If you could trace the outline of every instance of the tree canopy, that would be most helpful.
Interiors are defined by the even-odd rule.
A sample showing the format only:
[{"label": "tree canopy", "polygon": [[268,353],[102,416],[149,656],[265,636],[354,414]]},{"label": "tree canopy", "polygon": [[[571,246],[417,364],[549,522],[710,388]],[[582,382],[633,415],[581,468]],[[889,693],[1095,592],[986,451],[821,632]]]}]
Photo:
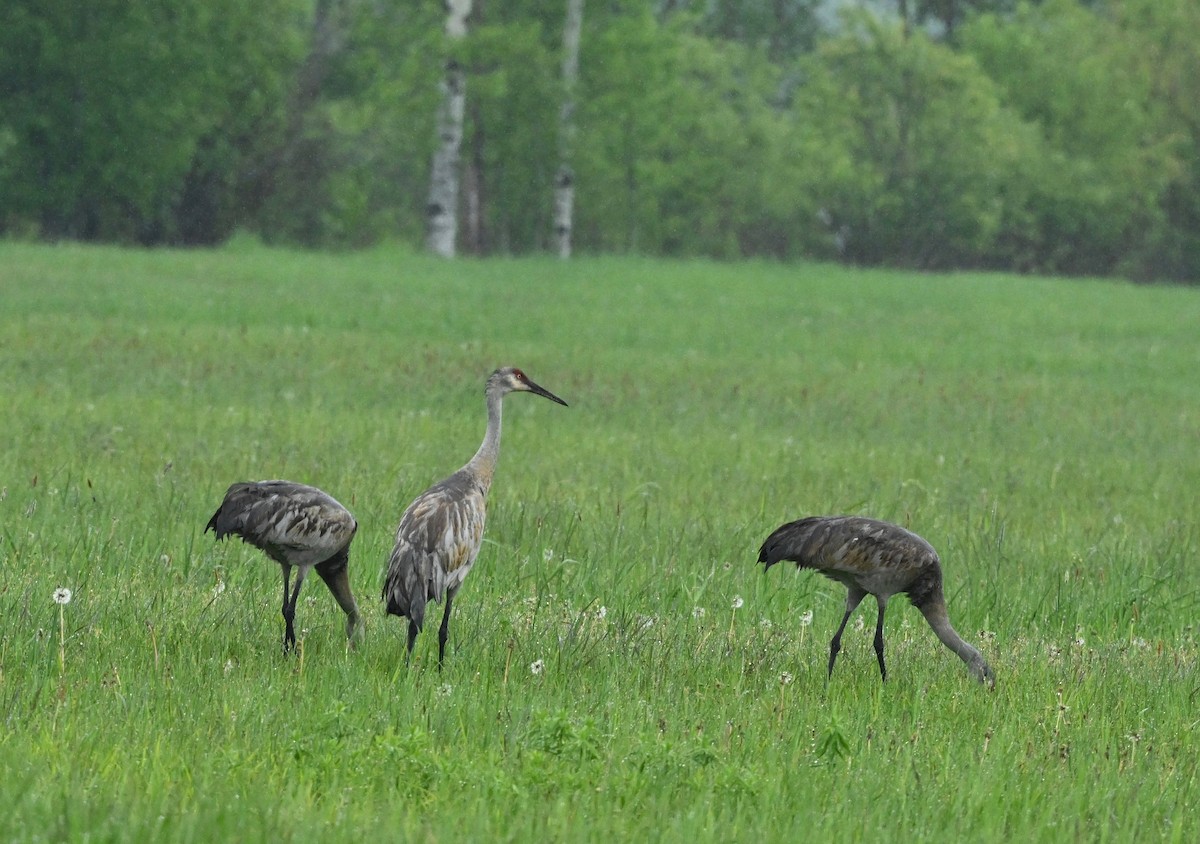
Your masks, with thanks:
[{"label": "tree canopy", "polygon": [[[830,259],[925,268],[980,267],[1195,281],[1200,278],[1200,5],[1191,0],[1044,0],[878,0],[874,2],[625,0],[588,4],[574,92],[575,252]],[[130,0],[72,4],[56,0],[11,0],[0,7],[0,234],[153,244],[214,244],[243,229],[271,242],[350,248],[389,239],[420,243],[436,128],[439,77],[447,49],[439,4],[372,0]],[[564,4],[476,1],[467,38],[455,48],[467,79],[461,252],[512,254],[550,250],[557,150]]]}]

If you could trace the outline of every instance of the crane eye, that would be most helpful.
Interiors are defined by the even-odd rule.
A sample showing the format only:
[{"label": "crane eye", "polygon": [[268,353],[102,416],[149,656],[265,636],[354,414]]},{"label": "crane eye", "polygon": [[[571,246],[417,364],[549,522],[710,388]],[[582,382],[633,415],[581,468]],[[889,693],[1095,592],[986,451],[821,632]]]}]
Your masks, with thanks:
[{"label": "crane eye", "polygon": [[518,379],[523,381],[527,380],[527,376],[519,369],[514,369],[513,375]]}]

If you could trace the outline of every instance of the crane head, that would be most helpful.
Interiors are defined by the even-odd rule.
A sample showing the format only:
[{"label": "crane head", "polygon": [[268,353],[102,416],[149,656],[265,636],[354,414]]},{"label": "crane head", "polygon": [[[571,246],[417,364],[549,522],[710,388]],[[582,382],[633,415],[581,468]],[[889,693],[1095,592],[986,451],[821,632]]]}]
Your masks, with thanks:
[{"label": "crane head", "polygon": [[494,371],[487,381],[485,392],[489,394],[496,390],[502,396],[510,392],[530,392],[544,397],[564,406],[568,406],[565,401],[529,379],[521,369],[514,367],[503,367]]}]

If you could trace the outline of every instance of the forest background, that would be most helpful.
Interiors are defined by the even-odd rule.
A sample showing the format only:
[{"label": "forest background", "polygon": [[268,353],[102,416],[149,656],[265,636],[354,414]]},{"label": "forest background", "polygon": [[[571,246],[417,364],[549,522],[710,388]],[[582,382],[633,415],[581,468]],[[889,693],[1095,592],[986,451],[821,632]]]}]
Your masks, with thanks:
[{"label": "forest background", "polygon": [[[1044,0],[900,0],[866,3],[819,0],[593,0],[585,5],[571,104],[576,253],[672,256],[810,258],[923,269],[980,268],[1195,282],[1200,276],[1200,5],[1192,0]],[[568,2],[474,0],[465,38],[447,38],[442,3],[393,0],[93,0],[10,0],[0,7],[0,237],[207,246],[244,232],[271,243],[345,249],[383,242],[422,242],[446,67],[461,67],[465,94],[457,249],[470,255],[515,255],[551,251],[555,177],[562,153],[564,19]]]}]

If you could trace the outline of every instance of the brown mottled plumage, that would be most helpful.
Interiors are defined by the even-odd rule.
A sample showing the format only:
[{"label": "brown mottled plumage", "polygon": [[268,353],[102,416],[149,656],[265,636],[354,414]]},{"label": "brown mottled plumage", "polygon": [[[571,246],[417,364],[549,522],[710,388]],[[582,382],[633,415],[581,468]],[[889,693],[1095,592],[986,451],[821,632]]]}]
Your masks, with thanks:
[{"label": "brown mottled plumage", "polygon": [[410,660],[416,637],[423,627],[427,602],[444,600],[444,612],[439,634],[439,668],[443,661],[453,598],[473,565],[482,543],[486,514],[486,498],[493,479],[500,446],[502,400],[508,392],[523,391],[535,393],[565,406],[566,402],[533,382],[520,369],[505,367],[494,371],[486,383],[485,392],[488,414],[487,428],[482,444],[469,462],[452,475],[428,489],[409,505],[400,521],[382,592],[387,613],[409,618],[407,654]]},{"label": "brown mottled plumage", "polygon": [[940,640],[966,663],[976,678],[990,687],[995,685],[992,671],[978,651],[960,637],[950,624],[944,598],[941,566],[937,553],[923,538],[895,524],[857,516],[809,517],[785,524],[773,532],[761,546],[758,561],[765,564],[764,571],[780,560],[794,561],[799,568],[811,568],[845,585],[848,590],[845,615],[831,642],[827,676],[831,675],[848,619],[867,593],[874,595],[879,606],[874,644],[882,677],[886,681],[883,634],[884,618],[888,598],[897,593],[906,593],[915,607],[922,613]]},{"label": "brown mottled plumage", "polygon": [[[315,568],[347,616],[347,635],[352,644],[361,628],[360,614],[350,589],[347,572],[349,547],[357,530],[357,523],[347,509],[329,495],[314,487],[282,480],[234,483],[230,486],[221,505],[208,523],[205,530],[213,530],[218,541],[234,533],[281,565],[283,576],[283,597],[282,612],[285,622],[284,651],[290,650],[295,645],[294,618],[299,592],[310,569]],[[288,589],[292,567],[299,569],[294,589]]]}]

